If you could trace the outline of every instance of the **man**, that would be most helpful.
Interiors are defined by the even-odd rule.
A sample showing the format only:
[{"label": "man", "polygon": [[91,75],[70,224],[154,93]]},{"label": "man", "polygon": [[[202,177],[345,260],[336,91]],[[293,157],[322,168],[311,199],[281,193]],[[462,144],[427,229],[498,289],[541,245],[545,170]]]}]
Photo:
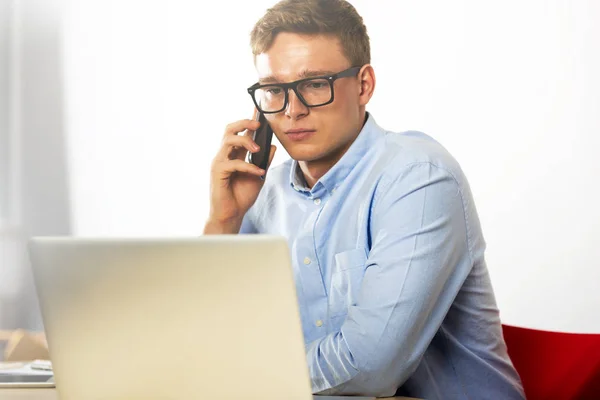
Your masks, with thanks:
[{"label": "man", "polygon": [[515,399],[524,397],[520,380],[507,354],[497,308],[484,257],[485,245],[470,189],[458,164],[440,144],[420,132],[392,133],[380,128],[366,109],[375,87],[375,74],[370,62],[369,39],[361,17],[351,5],[342,0],[283,0],[268,11],[253,27],[251,42],[260,83],[250,92],[292,160],[270,170],[263,181],[264,171],[244,161],[245,153],[258,150],[249,133],[259,126],[254,120],[241,120],[227,126],[221,150],[213,162],[211,174],[211,210],[204,234],[235,233],[265,233],[286,236],[290,245],[312,385],[314,393],[391,396],[395,393],[430,399]]}]

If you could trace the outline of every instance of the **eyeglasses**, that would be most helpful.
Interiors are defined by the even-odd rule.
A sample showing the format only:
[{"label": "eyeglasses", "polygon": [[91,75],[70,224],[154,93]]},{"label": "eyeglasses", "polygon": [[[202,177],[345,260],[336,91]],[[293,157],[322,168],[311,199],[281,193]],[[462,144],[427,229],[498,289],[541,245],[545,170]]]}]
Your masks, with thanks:
[{"label": "eyeglasses", "polygon": [[333,85],[336,79],[347,77],[352,77],[357,75],[362,67],[353,67],[332,75],[301,79],[290,83],[274,84],[264,84],[256,83],[247,89],[257,108],[261,112],[266,114],[271,113],[277,113],[282,111],[287,107],[289,99],[289,90],[292,89],[300,101],[307,107],[317,107],[329,104],[334,101],[334,89]]}]

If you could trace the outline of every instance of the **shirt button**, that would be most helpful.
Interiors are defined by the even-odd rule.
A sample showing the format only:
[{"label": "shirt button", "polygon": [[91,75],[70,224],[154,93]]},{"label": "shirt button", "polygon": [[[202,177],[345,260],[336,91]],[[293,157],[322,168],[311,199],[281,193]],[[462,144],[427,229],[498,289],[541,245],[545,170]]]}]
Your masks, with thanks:
[{"label": "shirt button", "polygon": [[319,205],[321,204],[321,200],[320,198],[316,198],[315,200],[314,198],[314,204]]},{"label": "shirt button", "polygon": [[323,321],[321,320],[317,320],[315,323],[315,324],[317,327],[321,327],[323,325]]},{"label": "shirt button", "polygon": [[332,189],[332,193],[334,193],[336,191],[337,187],[335,187]]},{"label": "shirt button", "polygon": [[307,265],[311,263],[311,259],[309,257],[305,257],[303,261],[305,265]]}]

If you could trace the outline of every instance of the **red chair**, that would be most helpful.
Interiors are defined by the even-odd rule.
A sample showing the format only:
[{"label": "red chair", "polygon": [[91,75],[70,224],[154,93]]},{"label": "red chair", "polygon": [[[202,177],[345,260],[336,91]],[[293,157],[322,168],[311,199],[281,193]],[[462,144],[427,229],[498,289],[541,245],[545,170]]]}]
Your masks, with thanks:
[{"label": "red chair", "polygon": [[503,325],[503,331],[509,355],[522,380],[527,399],[532,400],[552,399],[561,400],[579,399],[586,400],[595,400],[600,399],[600,334],[584,334],[553,332]]}]

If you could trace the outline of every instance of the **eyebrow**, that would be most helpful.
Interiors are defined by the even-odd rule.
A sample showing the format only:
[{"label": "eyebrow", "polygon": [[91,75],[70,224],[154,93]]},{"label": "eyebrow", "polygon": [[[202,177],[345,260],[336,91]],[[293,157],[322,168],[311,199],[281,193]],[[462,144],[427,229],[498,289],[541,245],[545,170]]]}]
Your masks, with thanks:
[{"label": "eyebrow", "polygon": [[[329,70],[304,70],[297,74],[297,80],[302,79],[314,77],[333,75],[336,72]],[[259,79],[259,84],[274,83],[282,83],[278,79],[271,75],[263,78]]]}]

